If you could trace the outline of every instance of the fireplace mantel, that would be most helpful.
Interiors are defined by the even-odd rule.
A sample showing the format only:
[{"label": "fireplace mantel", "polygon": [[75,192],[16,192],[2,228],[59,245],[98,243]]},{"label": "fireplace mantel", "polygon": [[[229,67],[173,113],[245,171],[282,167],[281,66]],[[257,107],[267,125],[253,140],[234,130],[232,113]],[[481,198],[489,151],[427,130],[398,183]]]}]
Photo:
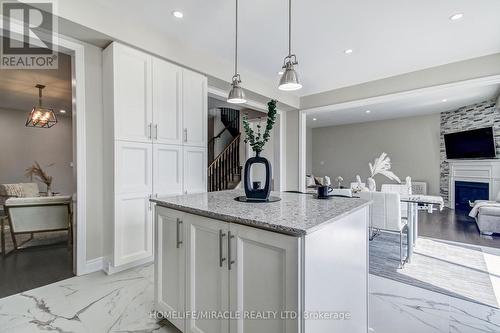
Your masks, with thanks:
[{"label": "fireplace mantel", "polygon": [[480,160],[446,160],[449,165],[449,202],[450,208],[454,209],[455,205],[455,181],[463,181],[472,182],[489,183],[489,200],[494,200],[500,190],[500,159],[482,159]]}]

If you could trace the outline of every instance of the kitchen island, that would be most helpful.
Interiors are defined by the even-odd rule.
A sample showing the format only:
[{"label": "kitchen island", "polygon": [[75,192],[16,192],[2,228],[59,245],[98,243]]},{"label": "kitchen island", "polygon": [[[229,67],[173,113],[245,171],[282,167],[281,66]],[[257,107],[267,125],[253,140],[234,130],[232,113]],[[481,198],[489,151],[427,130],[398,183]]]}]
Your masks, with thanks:
[{"label": "kitchen island", "polygon": [[366,333],[368,326],[368,246],[369,202],[358,198],[334,198],[319,200],[307,194],[272,192],[282,200],[272,203],[245,203],[234,201],[235,197],[242,195],[242,191],[224,191],[151,199],[155,204],[155,305],[159,315],[165,317],[183,332],[219,333],[223,332],[310,333],[335,332]]}]

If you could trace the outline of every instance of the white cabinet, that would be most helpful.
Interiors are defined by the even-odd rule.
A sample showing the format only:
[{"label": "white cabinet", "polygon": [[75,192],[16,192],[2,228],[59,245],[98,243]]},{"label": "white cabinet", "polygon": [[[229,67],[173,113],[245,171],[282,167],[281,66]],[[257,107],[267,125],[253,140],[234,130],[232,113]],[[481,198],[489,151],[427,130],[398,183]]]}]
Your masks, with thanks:
[{"label": "white cabinet", "polygon": [[135,49],[115,42],[103,51],[103,86],[105,151],[104,155],[105,171],[105,217],[108,224],[104,230],[105,248],[105,269],[109,274],[153,260],[152,245],[153,233],[151,229],[152,214],[148,200],[151,196],[163,196],[206,191],[207,158],[206,154],[207,110],[207,80],[204,76]]},{"label": "white cabinet", "polygon": [[113,266],[115,267],[129,264],[141,260],[151,258],[153,254],[152,212],[152,208],[149,201],[150,195],[132,194],[116,195],[115,202],[115,215],[114,238],[114,255]]},{"label": "white cabinet", "polygon": [[207,143],[207,82],[206,77],[194,72],[188,71],[183,71],[183,96],[182,100],[183,108],[184,144],[189,146],[206,147]]},{"label": "white cabinet", "polygon": [[[199,313],[215,311],[222,313],[229,310],[229,288],[227,267],[225,263],[227,235],[227,223],[186,214],[184,219],[187,230],[186,289],[186,308],[187,312],[195,311]],[[185,332],[194,333],[219,333],[228,332],[228,321],[222,320],[195,318],[187,318]]]},{"label": "white cabinet", "polygon": [[[156,260],[155,267],[155,298],[156,310],[166,312],[182,314],[185,308],[185,250],[186,246],[184,241],[185,235],[182,220],[182,215],[175,212],[158,206],[155,225],[156,245],[155,256]],[[185,322],[180,315],[179,318],[171,318],[170,320],[179,330],[184,331]]]},{"label": "white cabinet", "polygon": [[230,312],[235,313],[275,313],[278,317],[261,320],[247,318],[235,319],[230,322],[230,333],[243,333],[262,332],[273,333],[284,332],[291,333],[298,332],[298,319],[281,320],[288,313],[298,313],[298,288],[299,284],[298,275],[298,238],[235,224],[230,224],[229,231],[230,243],[230,250],[228,256],[228,261],[230,276]]},{"label": "white cabinet", "polygon": [[[182,145],[182,110],[181,106],[182,98],[182,68],[159,59],[153,58],[153,71],[152,75],[153,79],[153,134],[155,142],[160,143]],[[185,91],[189,95],[191,94],[189,90]],[[201,113],[202,109],[197,112]]]},{"label": "white cabinet", "polygon": [[[155,287],[157,310],[168,311],[180,311],[179,294],[173,291],[170,296],[162,290],[185,290],[185,312],[190,313],[214,313],[218,315],[231,313],[233,317],[223,318],[219,317],[207,318],[196,317],[186,318],[184,333],[233,333],[237,332],[296,333],[299,325],[297,319],[282,320],[281,315],[298,311],[299,277],[299,238],[293,237],[176,211],[162,207],[156,207],[156,218],[158,237],[155,264],[157,271]],[[185,242],[185,268],[179,264],[178,253],[173,249],[178,237]],[[250,319],[245,313],[263,313],[270,310],[277,315],[276,319]],[[177,281],[179,274],[185,274],[185,286],[181,286]],[[182,221],[181,230],[173,227],[178,219]],[[160,231],[168,225],[170,235],[164,235]],[[164,237],[160,244],[159,237]],[[235,319],[239,314],[241,319]],[[185,273],[178,272],[185,269]]]},{"label": "white cabinet", "polygon": [[183,190],[183,151],[182,146],[175,145],[153,144],[153,177],[154,181],[153,186],[153,190],[155,196],[176,195],[182,194]]},{"label": "white cabinet", "polygon": [[114,44],[110,50],[114,59],[113,63],[111,64],[114,78],[114,85],[112,89],[114,98],[115,126],[115,137],[119,140],[126,140],[144,142],[151,141],[151,135],[152,110],[151,99],[152,94],[151,85],[151,57],[144,53],[119,44]]},{"label": "white cabinet", "polygon": [[[207,155],[206,148],[196,147],[192,147],[184,146],[183,152],[184,168],[183,166],[184,172],[184,192],[185,194],[205,192],[207,187],[206,183],[207,173]],[[205,166],[202,168],[198,167],[201,165]]]},{"label": "white cabinet", "polygon": [[115,141],[115,148],[116,159],[115,168],[115,194],[123,194],[138,193],[148,195],[152,193],[152,144],[121,141]]}]

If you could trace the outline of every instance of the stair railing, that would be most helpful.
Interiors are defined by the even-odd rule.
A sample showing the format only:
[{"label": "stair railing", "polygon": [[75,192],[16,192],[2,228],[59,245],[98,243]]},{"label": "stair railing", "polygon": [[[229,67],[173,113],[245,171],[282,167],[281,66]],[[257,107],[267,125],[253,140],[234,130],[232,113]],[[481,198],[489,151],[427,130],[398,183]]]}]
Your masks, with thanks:
[{"label": "stair railing", "polygon": [[236,177],[240,177],[241,172],[240,159],[240,140],[241,134],[238,134],[231,142],[214,160],[208,167],[208,192],[225,190],[229,188],[229,183],[237,180]]}]

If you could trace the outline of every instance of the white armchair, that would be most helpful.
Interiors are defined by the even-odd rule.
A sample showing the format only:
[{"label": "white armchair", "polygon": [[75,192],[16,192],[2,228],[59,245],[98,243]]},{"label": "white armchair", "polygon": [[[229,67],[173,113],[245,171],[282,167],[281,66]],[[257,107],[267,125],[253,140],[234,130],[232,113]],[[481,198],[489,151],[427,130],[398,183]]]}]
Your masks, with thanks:
[{"label": "white armchair", "polygon": [[[17,244],[16,235],[21,234],[31,234],[30,241],[35,233],[68,230],[68,248],[71,244],[72,224],[72,211],[71,206],[72,200],[71,196],[64,196],[42,197],[37,196],[29,197],[24,197],[23,191],[19,192],[19,197],[12,197],[12,192],[8,191],[15,186],[7,186],[3,185],[3,192],[10,196],[4,203],[4,208],[8,221],[14,247],[16,251],[21,244]],[[5,241],[4,243],[5,231],[4,220],[2,220],[1,226],[2,248],[3,255],[5,255]],[[28,186],[32,190],[36,189],[32,186]]]},{"label": "white armchair", "polygon": [[401,211],[400,194],[395,192],[360,192],[359,196],[364,199],[373,201],[370,207],[370,224],[371,228],[376,228],[376,229],[399,233],[400,239],[400,262],[402,266],[404,262],[403,253],[403,233],[407,227],[407,220],[402,219]]}]

